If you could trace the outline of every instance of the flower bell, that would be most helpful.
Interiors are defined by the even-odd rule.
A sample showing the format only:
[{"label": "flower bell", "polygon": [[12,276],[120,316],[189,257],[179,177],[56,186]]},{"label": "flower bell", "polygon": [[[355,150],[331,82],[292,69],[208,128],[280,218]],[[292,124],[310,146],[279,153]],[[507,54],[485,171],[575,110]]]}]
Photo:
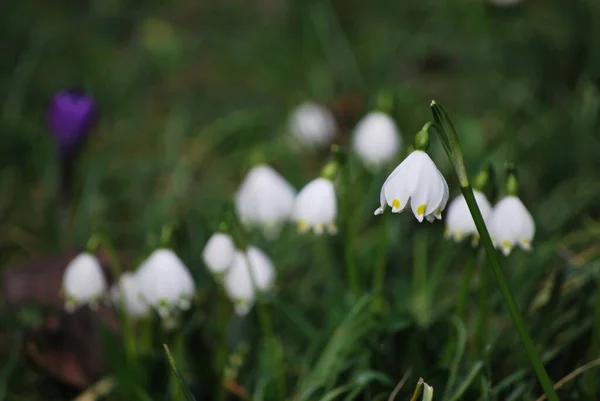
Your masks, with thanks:
[{"label": "flower bell", "polygon": [[393,119],[388,115],[382,112],[371,112],[360,120],[354,131],[353,140],[353,149],[367,167],[374,170],[393,161],[401,150],[402,142],[398,129]]},{"label": "flower bell", "polygon": [[289,124],[291,134],[299,140],[303,145],[312,146],[323,146],[329,143],[334,137],[336,130],[336,123],[333,115],[325,106],[310,102],[306,102],[297,107],[292,114]]},{"label": "flower bell", "polygon": [[81,90],[73,89],[59,91],[53,98],[50,104],[48,112],[48,124],[51,132],[57,144],[61,154],[67,154],[77,150],[91,130],[95,121],[97,114],[96,104],[93,98]]},{"label": "flower bell", "polygon": [[181,310],[189,309],[195,290],[195,286],[192,275],[187,268],[172,250],[168,249],[157,249],[142,264],[137,273],[140,287],[140,291],[144,300],[157,311],[162,318],[167,318],[178,309]]},{"label": "flower bell", "polygon": [[[464,196],[461,194],[454,199],[449,205],[446,215],[446,229],[445,236],[453,238],[457,243],[466,237],[472,235],[478,239],[478,232]],[[483,218],[486,223],[491,212],[491,206],[487,198],[484,193],[477,190],[473,190],[474,196]]]},{"label": "flower bell", "polygon": [[236,250],[232,265],[225,275],[223,284],[225,291],[230,299],[234,302],[236,314],[243,316],[247,314],[253,306],[256,294],[255,291],[265,292],[272,288],[275,278],[275,269],[273,264],[269,257],[262,251],[256,247],[250,246],[245,253],[240,250]]},{"label": "flower bell", "polygon": [[211,236],[204,248],[202,255],[202,258],[209,271],[213,274],[219,275],[224,273],[232,264],[235,252],[235,245],[233,240],[230,235],[217,232]]},{"label": "flower bell", "polygon": [[507,257],[511,252],[512,248],[517,245],[526,250],[530,250],[535,232],[535,223],[533,218],[518,196],[518,182],[513,172],[509,170],[507,182],[507,191],[508,195],[502,199],[494,206],[489,219],[489,230],[492,241],[497,249],[501,249],[503,254]]},{"label": "flower bell", "polygon": [[299,232],[304,233],[311,229],[318,235],[322,234],[326,229],[331,235],[337,232],[336,220],[337,214],[337,199],[333,181],[337,173],[337,164],[331,161],[323,170],[322,176],[306,184],[298,194],[294,203],[292,218],[297,223]]},{"label": "flower bell", "polygon": [[68,264],[64,272],[62,282],[62,287],[66,300],[65,307],[67,311],[71,312],[81,305],[88,304],[92,307],[95,307],[107,288],[106,280],[100,263],[94,255],[87,253],[81,253]]},{"label": "flower bell", "polygon": [[143,317],[148,315],[150,311],[150,306],[143,300],[140,288],[138,276],[134,273],[130,272],[126,272],[121,275],[118,283],[111,290],[111,297],[114,304],[118,306],[122,304],[126,313],[130,316],[137,318]]},{"label": "flower bell", "polygon": [[415,137],[415,150],[400,163],[387,178],[382,187],[380,194],[380,207],[375,210],[374,214],[378,215],[383,213],[387,205],[391,207],[393,213],[400,213],[410,204],[413,213],[420,223],[425,219],[432,223],[436,218],[441,219],[441,213],[445,208],[449,195],[449,190],[445,179],[434,163],[426,152],[429,145],[429,139],[427,130],[422,130]]},{"label": "flower bell", "polygon": [[272,167],[262,164],[252,168],[248,173],[235,195],[235,206],[238,216],[243,223],[253,226],[260,226],[264,228],[268,231],[274,231],[276,234],[284,223],[289,219],[296,193],[295,189],[278,173]]}]

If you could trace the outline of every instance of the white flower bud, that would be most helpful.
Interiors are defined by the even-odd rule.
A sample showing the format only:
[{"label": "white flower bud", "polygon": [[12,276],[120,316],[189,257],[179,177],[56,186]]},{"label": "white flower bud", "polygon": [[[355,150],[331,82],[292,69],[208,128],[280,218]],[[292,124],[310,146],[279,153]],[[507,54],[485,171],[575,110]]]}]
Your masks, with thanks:
[{"label": "white flower bud", "polygon": [[150,306],[143,300],[136,273],[126,272],[121,275],[118,283],[112,287],[111,292],[112,302],[118,307],[122,304],[127,314],[135,318],[147,316],[150,311]]},{"label": "white flower bud", "polygon": [[401,150],[402,140],[397,127],[393,119],[385,113],[379,112],[371,112],[360,120],[354,131],[353,142],[353,149],[367,167],[374,170],[393,161]]},{"label": "white flower bud", "polygon": [[326,228],[329,233],[333,234],[337,232],[336,222],[337,212],[337,200],[333,182],[325,178],[321,177],[308,183],[304,187],[298,194],[294,203],[292,219],[298,224],[298,231],[305,232],[312,228],[316,234],[322,234]]},{"label": "white flower bud", "polygon": [[489,220],[489,232],[496,248],[501,249],[504,255],[508,256],[515,245],[519,245],[523,250],[530,250],[535,232],[535,224],[533,218],[530,213],[518,197],[510,195],[504,198],[496,204],[491,213]]},{"label": "white flower bud", "polygon": [[66,299],[66,304],[65,306],[68,311],[72,311],[80,305],[89,304],[94,307],[107,288],[106,280],[100,263],[95,256],[88,253],[81,253],[68,264],[64,272],[62,281],[63,289]]},{"label": "white flower bud", "polygon": [[331,112],[325,107],[318,104],[307,102],[297,107],[292,114],[290,121],[290,128],[291,134],[299,140],[303,144],[309,146],[322,146],[327,144],[331,141],[335,134],[336,128],[335,120]]},{"label": "white flower bud", "polygon": [[168,249],[158,249],[152,253],[140,267],[137,273],[141,292],[143,299],[157,311],[161,317],[166,318],[170,316],[176,309],[188,309],[195,290],[195,285],[192,277],[188,269],[172,250]]},{"label": "white flower bud", "polygon": [[214,274],[223,274],[231,265],[235,251],[235,246],[231,236],[223,233],[215,233],[210,238],[205,246],[202,254],[202,258],[209,271]]},{"label": "white flower bud", "polygon": [[273,283],[275,279],[275,269],[272,262],[269,257],[256,247],[250,246],[245,253],[239,250],[236,251],[231,268],[227,272],[224,279],[224,289],[230,299],[234,302],[236,314],[245,315],[251,308],[255,300],[255,290],[263,292],[267,291],[272,288]]},{"label": "white flower bud", "polygon": [[235,203],[236,211],[240,220],[246,224],[253,226],[259,226],[276,234],[285,221],[289,219],[296,192],[294,188],[279,174],[271,167],[267,165],[259,165],[250,170],[235,195]]}]

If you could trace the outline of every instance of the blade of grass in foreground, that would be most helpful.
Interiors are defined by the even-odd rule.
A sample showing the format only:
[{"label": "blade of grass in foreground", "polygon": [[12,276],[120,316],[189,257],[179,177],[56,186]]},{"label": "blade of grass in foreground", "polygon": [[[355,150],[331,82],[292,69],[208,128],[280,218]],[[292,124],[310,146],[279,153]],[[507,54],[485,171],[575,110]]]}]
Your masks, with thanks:
[{"label": "blade of grass in foreground", "polygon": [[196,401],[196,400],[189,389],[176,365],[175,361],[173,357],[167,344],[163,344],[167,358],[175,376],[187,401]]}]

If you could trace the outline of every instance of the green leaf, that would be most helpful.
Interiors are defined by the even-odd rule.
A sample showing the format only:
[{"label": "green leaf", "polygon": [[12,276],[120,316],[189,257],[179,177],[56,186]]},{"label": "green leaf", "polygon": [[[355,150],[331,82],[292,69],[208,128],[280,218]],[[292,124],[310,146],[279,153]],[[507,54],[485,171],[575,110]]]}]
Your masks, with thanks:
[{"label": "green leaf", "polygon": [[162,343],[168,360],[168,361],[179,384],[187,401],[196,401],[189,388],[185,382],[179,370],[167,344]]}]

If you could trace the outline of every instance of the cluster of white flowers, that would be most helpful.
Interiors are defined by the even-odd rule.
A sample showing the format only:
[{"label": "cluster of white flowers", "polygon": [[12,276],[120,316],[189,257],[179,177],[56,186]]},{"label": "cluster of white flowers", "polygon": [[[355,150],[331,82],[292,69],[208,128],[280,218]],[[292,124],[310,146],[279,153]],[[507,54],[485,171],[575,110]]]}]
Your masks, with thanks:
[{"label": "cluster of white flowers", "polygon": [[254,304],[256,297],[256,292],[267,292],[272,288],[275,280],[275,268],[269,257],[261,250],[253,246],[248,247],[245,252],[236,248],[233,241],[229,235],[222,233],[214,233],[205,246],[202,255],[203,260],[209,271],[215,275],[222,284],[225,292],[234,305],[235,313],[243,317],[249,312]]},{"label": "cluster of white flowers", "polygon": [[[486,197],[482,192],[474,190],[475,198],[495,247],[501,250],[504,255],[509,255],[516,244],[525,250],[530,250],[535,232],[535,226],[533,218],[530,213],[517,196],[511,195],[504,197],[492,208]],[[463,195],[460,195],[451,202],[448,212],[446,230],[447,236],[452,237],[457,241],[461,241],[465,237],[473,235],[476,240],[478,236],[478,232]]]},{"label": "cluster of white flowers", "polygon": [[[151,308],[155,309],[161,317],[166,318],[174,314],[179,310],[189,309],[195,290],[195,283],[188,269],[171,249],[157,249],[142,263],[135,273],[126,272],[121,275],[118,282],[110,291],[110,297],[115,305],[122,305],[127,313],[134,317],[142,317],[147,315]],[[63,275],[63,289],[66,299],[66,309],[71,311],[79,306],[87,304],[93,307],[105,294],[107,290],[107,283],[97,258],[88,253],[82,253],[69,263]]]}]

